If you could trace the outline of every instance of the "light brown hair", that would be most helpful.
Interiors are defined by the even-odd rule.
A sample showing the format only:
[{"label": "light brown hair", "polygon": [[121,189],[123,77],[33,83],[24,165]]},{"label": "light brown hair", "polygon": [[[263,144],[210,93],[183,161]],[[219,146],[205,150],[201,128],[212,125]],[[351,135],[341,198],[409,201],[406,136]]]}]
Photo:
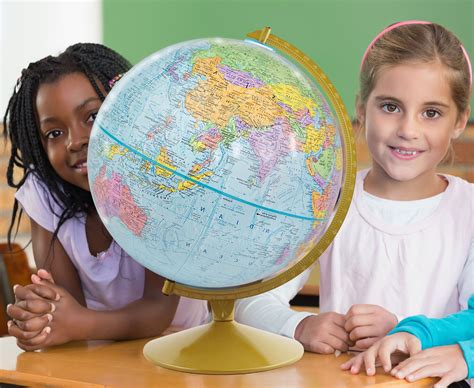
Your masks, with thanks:
[{"label": "light brown hair", "polygon": [[360,74],[360,82],[359,103],[365,106],[368,98],[375,85],[378,75],[384,68],[409,63],[422,63],[439,62],[446,67],[453,100],[458,110],[458,114],[464,113],[469,108],[471,91],[470,71],[468,62],[462,49],[462,44],[454,34],[438,24],[431,23],[429,24],[416,24],[402,25],[383,34],[373,45],[369,50],[362,64]]}]

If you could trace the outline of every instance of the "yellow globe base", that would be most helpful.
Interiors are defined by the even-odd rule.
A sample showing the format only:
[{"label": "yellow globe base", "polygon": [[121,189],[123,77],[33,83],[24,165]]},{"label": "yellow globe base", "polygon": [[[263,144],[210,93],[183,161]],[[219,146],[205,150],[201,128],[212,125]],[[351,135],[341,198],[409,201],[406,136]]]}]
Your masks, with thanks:
[{"label": "yellow globe base", "polygon": [[304,350],[302,346],[298,341],[260,330],[232,321],[214,321],[214,322],[176,333],[150,341],[145,346],[143,352],[146,358],[153,363],[162,367],[185,372],[205,374],[238,374],[265,371],[294,363],[302,357]]}]

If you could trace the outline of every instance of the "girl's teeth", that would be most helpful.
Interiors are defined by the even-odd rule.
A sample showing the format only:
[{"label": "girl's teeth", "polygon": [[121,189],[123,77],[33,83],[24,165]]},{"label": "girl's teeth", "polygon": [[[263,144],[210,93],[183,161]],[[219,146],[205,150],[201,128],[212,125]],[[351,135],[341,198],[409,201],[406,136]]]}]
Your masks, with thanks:
[{"label": "girl's teeth", "polygon": [[412,156],[417,154],[417,151],[411,151],[403,150],[396,148],[395,150],[396,152],[401,154],[404,155],[410,155]]}]

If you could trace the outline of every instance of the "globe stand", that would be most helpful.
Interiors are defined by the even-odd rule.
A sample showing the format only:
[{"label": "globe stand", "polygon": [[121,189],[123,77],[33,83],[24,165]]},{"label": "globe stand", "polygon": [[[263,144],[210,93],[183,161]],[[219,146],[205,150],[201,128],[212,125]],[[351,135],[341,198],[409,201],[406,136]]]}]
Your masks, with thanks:
[{"label": "globe stand", "polygon": [[235,300],[210,300],[213,316],[213,322],[156,339],[149,342],[145,345],[143,352],[146,358],[153,363],[162,367],[185,372],[207,374],[234,374],[260,372],[291,364],[299,360],[304,352],[303,346],[295,340],[237,323],[233,320]]}]

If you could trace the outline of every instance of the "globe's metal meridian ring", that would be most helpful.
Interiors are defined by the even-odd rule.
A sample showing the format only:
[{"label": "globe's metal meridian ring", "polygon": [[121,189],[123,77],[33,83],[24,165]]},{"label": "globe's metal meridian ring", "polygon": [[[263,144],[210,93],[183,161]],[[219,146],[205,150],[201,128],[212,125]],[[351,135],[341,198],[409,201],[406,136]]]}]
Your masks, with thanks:
[{"label": "globe's metal meridian ring", "polygon": [[257,40],[264,36],[266,45],[277,48],[302,65],[318,82],[322,89],[330,99],[341,127],[343,158],[343,183],[336,211],[330,224],[318,242],[303,259],[277,276],[253,283],[237,287],[208,289],[191,287],[186,285],[167,280],[162,292],[196,299],[215,300],[232,300],[244,298],[263,293],[284,284],[304,271],[317,260],[330,244],[341,227],[351,202],[356,178],[356,153],[352,126],[346,109],[341,98],[333,85],[318,65],[302,52],[284,40],[274,35],[269,34],[269,30],[261,29],[246,35],[251,38]]}]

